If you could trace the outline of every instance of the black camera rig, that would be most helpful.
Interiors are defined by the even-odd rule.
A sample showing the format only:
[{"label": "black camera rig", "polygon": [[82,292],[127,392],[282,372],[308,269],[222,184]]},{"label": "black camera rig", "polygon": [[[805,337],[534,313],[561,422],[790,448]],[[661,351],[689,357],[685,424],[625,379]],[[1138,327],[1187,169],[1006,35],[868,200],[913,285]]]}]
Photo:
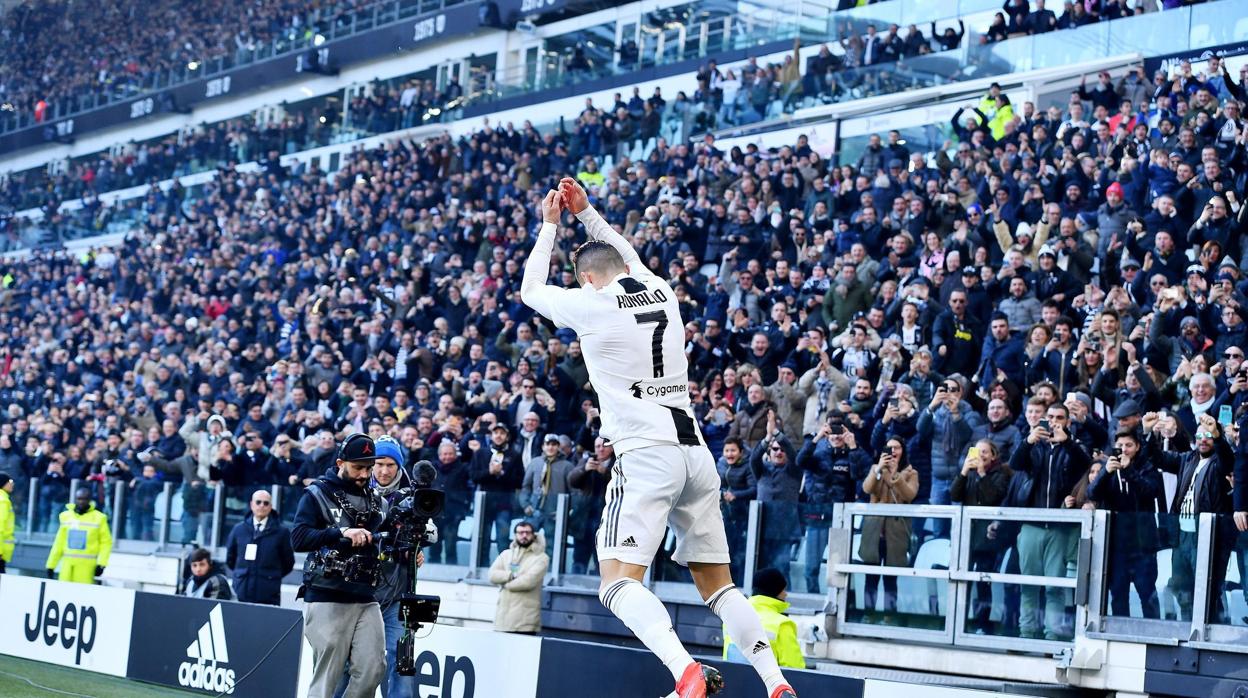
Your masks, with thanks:
[{"label": "black camera rig", "polygon": [[410,589],[399,596],[397,601],[399,605],[398,618],[405,629],[396,646],[396,673],[403,676],[414,676],[416,672],[414,645],[417,631],[424,626],[436,623],[440,608],[440,597],[416,593],[418,569],[417,556],[419,549],[434,542],[437,531],[430,523],[443,512],[445,500],[444,492],[430,488],[437,475],[436,469],[427,461],[421,461],[414,466],[413,479],[414,487],[401,492],[399,500],[390,510],[384,532],[379,537],[379,549],[383,557],[406,561],[410,570]]}]

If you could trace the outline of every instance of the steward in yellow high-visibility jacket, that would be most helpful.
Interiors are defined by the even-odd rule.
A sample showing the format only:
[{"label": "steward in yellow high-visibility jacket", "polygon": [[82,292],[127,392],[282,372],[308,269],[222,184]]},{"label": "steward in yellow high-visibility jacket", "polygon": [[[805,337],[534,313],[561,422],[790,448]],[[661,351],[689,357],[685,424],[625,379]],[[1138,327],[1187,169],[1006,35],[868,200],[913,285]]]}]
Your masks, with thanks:
[{"label": "steward in yellow high-visibility jacket", "polygon": [[60,562],[59,580],[63,581],[90,584],[103,573],[111,555],[112,539],[107,516],[95,508],[88,490],[82,488],[76,492],[75,503],[67,506],[59,516],[59,527],[45,566],[50,578]]},{"label": "steward in yellow high-visibility jacket", "polygon": [[0,473],[0,573],[5,573],[7,564],[12,561],[15,545],[15,516],[10,496],[14,488],[14,481],[10,476],[4,473]]},{"label": "steward in yellow high-visibility jacket", "polygon": [[[759,616],[777,661],[781,667],[807,668],[797,637],[796,623],[783,614],[791,605],[782,599],[787,595],[785,589],[787,585],[782,573],[771,568],[757,572],[754,579],[754,591],[759,592],[748,599]],[[746,661],[744,650],[736,646],[725,629],[723,659],[742,662]]]}]

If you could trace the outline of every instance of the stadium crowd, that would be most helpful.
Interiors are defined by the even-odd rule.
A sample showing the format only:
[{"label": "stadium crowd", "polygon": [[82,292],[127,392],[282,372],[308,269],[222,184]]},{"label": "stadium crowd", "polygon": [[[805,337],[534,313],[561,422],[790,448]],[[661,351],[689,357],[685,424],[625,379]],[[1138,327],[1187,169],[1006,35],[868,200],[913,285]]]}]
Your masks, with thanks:
[{"label": "stadium crowd", "polygon": [[[351,25],[354,14],[374,5],[363,0],[340,0],[321,2],[215,0],[191,5],[171,0],[84,5],[58,0],[16,3],[0,17],[0,103],[7,105],[0,117],[20,112],[42,122],[53,102],[65,102],[75,110],[106,93],[121,98],[152,88],[157,75],[196,70],[190,66],[216,60],[239,61],[271,43],[289,42],[327,31],[331,25]],[[80,50],[65,50],[65,36],[73,36]]]},{"label": "stadium crowd", "polygon": [[[580,129],[542,135],[532,128],[490,127],[463,139],[396,140],[354,154],[333,174],[267,157],[260,171],[242,175],[228,168],[193,197],[180,187],[148,194],[144,223],[122,245],[79,255],[41,252],[2,264],[0,470],[15,476],[14,505],[23,511],[30,481],[38,482],[38,522],[48,525],[75,478],[126,482],[142,504],[129,523],[132,538],[150,538],[155,493],[168,481],[181,488],[185,541],[204,541],[196,515],[208,509],[208,484],[224,483],[236,514],[257,486],[281,485],[285,503],[333,462],[335,437],[354,431],[393,435],[415,460],[435,462],[448,497],[443,542],[429,561],[461,564],[455,538],[481,490],[499,547],[509,541],[511,520],[527,517],[552,545],[556,496],[571,494],[572,571],[592,571],[592,539],[613,466],[576,336],[536,318],[518,295],[541,195],[563,174],[575,174],[605,218],[633,240],[650,269],[670,280],[686,323],[693,409],[724,476],[724,513],[738,562],[752,499],[767,505],[759,565],[804,571],[804,591],[823,589],[819,567],[835,502],[949,503],[1172,513],[1178,535],[1140,525],[1133,557],[1111,568],[1111,596],[1124,604],[1126,583],[1149,595],[1147,559],[1163,541],[1193,535],[1193,516],[1209,511],[1248,531],[1248,457],[1236,437],[1248,391],[1245,227],[1248,223],[1248,123],[1242,118],[1242,88],[1215,61],[1207,72],[1148,82],[1139,70],[1117,84],[1105,73],[1050,110],[1013,104],[998,86],[954,118],[958,139],[935,153],[911,152],[896,132],[873,138],[857,162],[830,163],[800,137],[790,147],[720,149],[713,137],[656,146],[636,162],[617,152],[608,169]],[[1022,574],[1065,576],[1057,531],[1024,524],[1013,538],[976,532],[975,556],[987,570],[1014,544]],[[939,525],[914,530],[905,519],[866,517],[859,557],[869,564],[905,565],[922,538],[942,535]],[[1058,635],[1063,602],[1023,592],[1019,622],[1024,635]],[[569,256],[583,235],[568,219],[555,253],[553,283],[574,284]],[[1175,572],[1176,595],[1191,608],[1191,584]],[[589,104],[577,124],[619,113]],[[883,607],[896,608],[896,587],[885,577]],[[1223,543],[1213,571],[1224,574],[1231,546]]]}]

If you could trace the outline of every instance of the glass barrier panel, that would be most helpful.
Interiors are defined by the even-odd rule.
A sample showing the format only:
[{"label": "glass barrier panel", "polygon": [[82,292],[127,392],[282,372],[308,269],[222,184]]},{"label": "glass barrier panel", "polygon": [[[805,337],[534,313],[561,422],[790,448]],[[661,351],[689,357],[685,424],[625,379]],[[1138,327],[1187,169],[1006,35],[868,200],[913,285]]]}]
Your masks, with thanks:
[{"label": "glass barrier panel", "polygon": [[32,480],[19,463],[13,463],[11,468],[7,468],[3,471],[13,476],[13,488],[10,494],[10,503],[14,513],[15,533],[28,533],[28,510],[33,504],[37,509],[38,483],[35,479],[35,488],[31,487]]},{"label": "glass barrier panel", "polygon": [[[798,502],[760,501],[755,565],[754,571],[771,568],[778,570],[784,575],[790,591],[804,591],[804,561],[801,554],[803,542]],[[741,524],[740,512],[734,508],[732,530],[738,546],[745,542],[738,529]],[[730,550],[735,543],[730,537]],[[744,521],[748,526],[748,512]],[[744,549],[740,558],[744,561]],[[734,580],[737,579],[734,568]],[[744,508],[748,511],[748,503]]]},{"label": "glass barrier panel", "polygon": [[[447,491],[443,511],[433,522],[438,530],[438,538],[436,542],[425,549],[427,563],[463,566],[471,566],[471,543],[475,518],[471,491]],[[443,489],[441,485],[435,483],[435,489]]]},{"label": "glass barrier panel", "polygon": [[[856,572],[850,575],[848,598],[844,612],[846,622],[895,626],[938,631],[944,630],[951,601],[950,582],[926,577],[900,576],[883,570],[879,575]],[[898,515],[880,516],[853,514],[851,518],[852,532],[850,558],[852,564],[923,570],[949,570],[951,562],[951,540],[947,537],[934,537],[933,530],[948,530],[948,519]]]},{"label": "glass barrier panel", "polygon": [[837,12],[834,17],[837,38],[847,36],[853,31],[861,35],[867,34],[867,25],[874,25],[878,33],[886,33],[890,24],[899,24],[909,21],[903,13],[903,2],[885,2],[877,4],[858,7],[842,12]]},{"label": "glass barrier panel", "polygon": [[566,544],[562,572],[569,574],[599,576],[599,569],[596,554],[596,534],[600,523],[605,502],[604,497],[577,493],[572,493],[569,498],[568,518],[565,524]]},{"label": "glass barrier panel", "polygon": [[962,17],[976,13],[1000,10],[1003,4],[992,0],[959,0],[956,13],[946,11],[942,16],[947,18]]},{"label": "glass barrier panel", "polygon": [[1108,537],[1106,541],[1106,616],[1130,618],[1177,620],[1190,620],[1194,585],[1193,568],[1196,541],[1191,540],[1190,552],[1180,546],[1181,529],[1178,515],[1147,512],[1115,512],[1110,516]]},{"label": "glass barrier panel", "polygon": [[920,578],[888,576],[854,573],[848,575],[849,593],[847,607],[843,609],[845,622],[881,626],[893,626],[938,632],[945,630],[949,608],[947,592],[948,584],[942,581]]},{"label": "glass barrier panel", "polygon": [[[1210,561],[1207,623],[1222,625],[1248,626],[1248,600],[1244,586],[1245,566],[1248,562],[1248,532],[1241,532],[1230,514],[1220,514],[1215,519]],[[1196,554],[1194,547],[1191,555],[1194,559]]]},{"label": "glass barrier panel", "polygon": [[967,604],[965,623],[966,633],[977,635],[1073,642],[1076,612],[1073,602],[1073,589],[1063,587],[993,582],[974,582],[972,586],[971,602]]},{"label": "glass barrier panel", "polygon": [[1110,28],[1113,22],[1100,22],[1072,30],[1051,32],[1030,37],[1032,48],[1030,69],[1050,68],[1073,65],[1106,57]]},{"label": "glass barrier panel", "polygon": [[[1033,70],[1033,37],[1020,37],[1005,41],[985,44],[981,42],[981,35],[973,34],[970,38],[969,60],[974,70],[974,77],[981,77]],[[1064,35],[1071,32],[1063,32]]]},{"label": "glass barrier panel", "polygon": [[676,538],[674,533],[668,528],[663,542],[656,554],[650,569],[650,577],[653,582],[686,583],[691,585],[693,581],[687,567],[683,566],[676,562],[674,558],[676,549]]},{"label": "glass barrier panel", "polygon": [[1177,52],[1186,50],[1189,46],[1189,33],[1186,28],[1190,20],[1191,8],[1182,8],[1170,11],[1151,13],[1116,20],[1110,24],[1107,55],[1116,55],[1138,52],[1146,56],[1157,52],[1157,47],[1165,46],[1167,51]]},{"label": "glass barrier panel", "polygon": [[475,561],[476,566],[488,569],[496,557],[509,546],[515,524],[524,518],[522,510],[516,506],[514,492],[486,492],[483,501],[482,510],[473,513],[474,525],[479,521],[484,526],[479,558]]},{"label": "glass barrier panel", "polygon": [[46,472],[38,481],[39,485],[36,500],[32,505],[36,508],[35,528],[34,533],[55,533],[59,525],[59,515],[70,501],[71,495],[71,481],[62,475],[55,475]]},{"label": "glass barrier panel", "polygon": [[[1004,518],[1000,520],[970,519],[969,569],[974,571],[1056,578],[1075,577],[1081,526],[1079,522],[1012,521]],[[974,582],[969,593],[967,611],[967,632],[1033,639],[1066,640],[1073,638],[1075,611],[1073,589],[1033,584]]]},{"label": "glass barrier panel", "polygon": [[[1191,7],[1189,39],[1191,47],[1199,48],[1241,41],[1248,39],[1248,16],[1245,12],[1242,3],[1228,2],[1217,2]],[[1175,27],[1180,30],[1185,27]]]}]

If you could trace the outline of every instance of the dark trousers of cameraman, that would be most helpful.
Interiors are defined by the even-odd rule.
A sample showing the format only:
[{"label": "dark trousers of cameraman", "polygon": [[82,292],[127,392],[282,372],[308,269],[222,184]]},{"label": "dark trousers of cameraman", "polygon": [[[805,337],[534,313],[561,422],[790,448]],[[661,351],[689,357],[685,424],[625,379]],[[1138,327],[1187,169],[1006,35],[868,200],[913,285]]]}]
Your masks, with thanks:
[{"label": "dark trousers of cameraman", "polygon": [[350,678],[343,696],[347,698],[373,698],[387,670],[384,623],[378,603],[342,603],[316,602],[306,604],[304,611],[304,630],[306,638],[313,651],[313,675],[308,698],[332,698],[349,660],[352,660],[348,671]]}]

